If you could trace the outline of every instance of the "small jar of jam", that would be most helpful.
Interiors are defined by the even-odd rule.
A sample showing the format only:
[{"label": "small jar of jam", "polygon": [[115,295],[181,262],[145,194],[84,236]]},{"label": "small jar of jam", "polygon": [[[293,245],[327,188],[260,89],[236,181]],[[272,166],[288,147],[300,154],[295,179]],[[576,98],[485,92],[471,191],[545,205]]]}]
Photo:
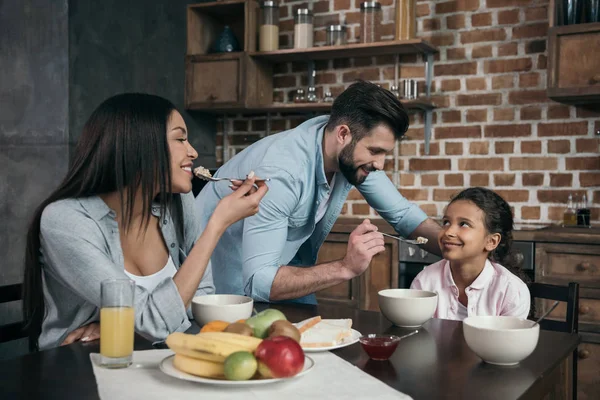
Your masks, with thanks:
[{"label": "small jar of jam", "polygon": [[381,360],[381,361],[389,359],[396,349],[401,339],[400,337],[394,335],[382,334],[369,334],[360,337],[359,340],[363,348],[372,360]]}]

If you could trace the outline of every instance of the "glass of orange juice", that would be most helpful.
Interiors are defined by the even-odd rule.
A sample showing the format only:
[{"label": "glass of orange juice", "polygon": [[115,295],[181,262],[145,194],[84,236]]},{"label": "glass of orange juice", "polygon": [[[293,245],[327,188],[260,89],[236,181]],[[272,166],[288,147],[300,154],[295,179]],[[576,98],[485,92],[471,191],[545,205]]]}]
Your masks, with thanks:
[{"label": "glass of orange juice", "polygon": [[109,279],[101,282],[100,338],[100,344],[101,366],[108,368],[124,368],[130,366],[132,362],[133,347],[134,341],[134,322],[135,318],[134,307],[134,301],[135,285],[134,281],[127,279]]}]

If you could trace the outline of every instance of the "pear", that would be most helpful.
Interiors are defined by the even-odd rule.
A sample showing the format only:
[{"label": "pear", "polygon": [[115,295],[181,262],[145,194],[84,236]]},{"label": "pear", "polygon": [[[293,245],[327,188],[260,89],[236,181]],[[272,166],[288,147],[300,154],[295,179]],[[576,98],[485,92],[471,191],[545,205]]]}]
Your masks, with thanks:
[{"label": "pear", "polygon": [[247,319],[245,323],[253,328],[255,337],[263,339],[267,337],[269,328],[274,321],[283,320],[287,320],[286,316],[280,311],[275,309],[267,309]]}]

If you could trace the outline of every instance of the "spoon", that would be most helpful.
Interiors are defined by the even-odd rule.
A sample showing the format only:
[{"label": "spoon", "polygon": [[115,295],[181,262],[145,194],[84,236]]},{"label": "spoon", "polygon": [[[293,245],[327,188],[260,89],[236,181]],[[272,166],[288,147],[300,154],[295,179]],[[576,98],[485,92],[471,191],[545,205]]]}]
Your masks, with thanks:
[{"label": "spoon", "polygon": [[410,244],[423,245],[427,243],[429,239],[423,238],[418,238],[417,240],[407,239],[400,237],[392,235],[387,234],[382,232],[379,232],[384,236],[386,236]]},{"label": "spoon", "polygon": [[560,301],[555,301],[551,307],[541,316],[538,318],[532,326],[539,323],[541,321],[551,312],[558,306],[559,302]]},{"label": "spoon", "polygon": [[399,337],[399,339],[403,339],[418,333],[420,331],[416,330],[412,332]]}]

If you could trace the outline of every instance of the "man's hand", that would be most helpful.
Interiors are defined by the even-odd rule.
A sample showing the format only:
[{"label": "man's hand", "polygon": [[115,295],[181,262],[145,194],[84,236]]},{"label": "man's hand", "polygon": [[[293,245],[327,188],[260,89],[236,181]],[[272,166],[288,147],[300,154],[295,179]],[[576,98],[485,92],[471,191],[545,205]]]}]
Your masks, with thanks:
[{"label": "man's hand", "polygon": [[363,273],[368,267],[373,257],[377,254],[385,251],[383,235],[376,230],[379,229],[366,218],[350,235],[346,254],[342,261],[343,268],[348,272],[348,280]]}]

